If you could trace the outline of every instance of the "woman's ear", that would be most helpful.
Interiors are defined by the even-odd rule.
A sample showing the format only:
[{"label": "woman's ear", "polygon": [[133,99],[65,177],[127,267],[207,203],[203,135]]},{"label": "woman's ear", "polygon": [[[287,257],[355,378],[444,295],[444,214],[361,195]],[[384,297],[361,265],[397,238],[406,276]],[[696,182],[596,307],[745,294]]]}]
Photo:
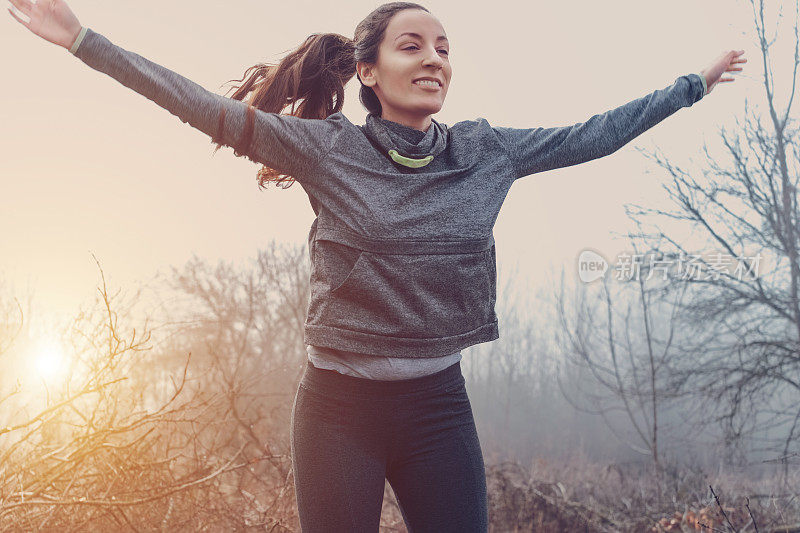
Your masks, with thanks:
[{"label": "woman's ear", "polygon": [[369,87],[373,87],[376,82],[374,76],[374,71],[373,66],[362,62],[357,62],[356,66],[357,72],[359,78],[363,84]]}]

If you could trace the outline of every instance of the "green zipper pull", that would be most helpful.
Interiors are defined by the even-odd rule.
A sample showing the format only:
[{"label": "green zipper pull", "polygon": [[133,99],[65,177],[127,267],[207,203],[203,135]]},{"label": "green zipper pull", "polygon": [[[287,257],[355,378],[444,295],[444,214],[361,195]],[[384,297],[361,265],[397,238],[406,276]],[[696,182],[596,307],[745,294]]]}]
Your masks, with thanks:
[{"label": "green zipper pull", "polygon": [[392,149],[388,153],[394,161],[405,166],[414,168],[418,168],[426,165],[433,160],[434,156],[429,155],[421,159],[408,158],[399,154],[396,150]]}]

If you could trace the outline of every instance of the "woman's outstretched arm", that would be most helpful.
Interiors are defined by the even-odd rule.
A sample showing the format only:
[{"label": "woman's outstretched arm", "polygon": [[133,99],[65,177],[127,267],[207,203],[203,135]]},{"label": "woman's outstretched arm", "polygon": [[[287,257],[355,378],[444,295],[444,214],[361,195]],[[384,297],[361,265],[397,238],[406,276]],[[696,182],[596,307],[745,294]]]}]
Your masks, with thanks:
[{"label": "woman's outstretched arm", "polygon": [[[193,127],[205,133],[216,141],[236,149],[253,160],[290,175],[302,182],[304,177],[312,175],[316,166],[334,143],[341,125],[336,113],[327,119],[306,119],[254,109],[253,137],[248,147],[238,146],[244,129],[248,104],[211,92],[198,84],[162,66],[112,43],[102,35],[82,26],[63,0],[40,0],[35,4],[28,0],[10,0],[19,10],[31,19],[26,23],[9,10],[14,18],[36,34],[67,49],[89,66],[108,75],[154,102]],[[220,124],[219,116],[224,106],[225,112],[224,124]]]},{"label": "woman's outstretched arm", "polygon": [[723,72],[743,70],[732,65],[746,62],[746,59],[736,59],[743,54],[744,50],[727,52],[698,74],[693,73],[681,76],[670,86],[653,92],[616,108],[594,116],[584,122],[569,126],[545,128],[523,128],[493,127],[499,141],[506,149],[513,164],[517,179],[531,174],[574,165],[596,159],[611,154],[683,107],[691,106],[706,95],[720,82],[733,81],[732,77],[721,79]]}]

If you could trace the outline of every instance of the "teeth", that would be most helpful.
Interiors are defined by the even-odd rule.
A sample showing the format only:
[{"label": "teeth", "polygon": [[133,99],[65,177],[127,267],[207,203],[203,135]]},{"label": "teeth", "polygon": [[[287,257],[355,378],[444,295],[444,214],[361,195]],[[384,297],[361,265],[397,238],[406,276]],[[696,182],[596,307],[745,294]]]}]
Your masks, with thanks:
[{"label": "teeth", "polygon": [[415,83],[419,85],[423,85],[437,87],[440,85],[437,82],[428,80],[419,80],[415,82]]}]

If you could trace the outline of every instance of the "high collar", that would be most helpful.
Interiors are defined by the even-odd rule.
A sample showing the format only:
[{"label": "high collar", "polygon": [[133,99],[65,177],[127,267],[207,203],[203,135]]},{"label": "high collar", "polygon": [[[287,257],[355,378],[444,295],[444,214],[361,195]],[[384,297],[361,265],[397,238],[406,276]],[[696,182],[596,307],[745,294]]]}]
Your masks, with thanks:
[{"label": "high collar", "polygon": [[[435,157],[445,150],[447,146],[449,133],[447,126],[431,118],[431,124],[423,136],[416,144],[408,141],[391,128],[387,127],[387,121],[369,112],[363,127],[364,133],[379,146],[387,156],[400,164],[413,167],[422,166],[428,163],[414,163],[408,164],[401,162],[403,157],[418,160],[430,156]],[[393,149],[401,158],[394,158],[390,153]],[[397,123],[398,126],[412,128]]]}]

